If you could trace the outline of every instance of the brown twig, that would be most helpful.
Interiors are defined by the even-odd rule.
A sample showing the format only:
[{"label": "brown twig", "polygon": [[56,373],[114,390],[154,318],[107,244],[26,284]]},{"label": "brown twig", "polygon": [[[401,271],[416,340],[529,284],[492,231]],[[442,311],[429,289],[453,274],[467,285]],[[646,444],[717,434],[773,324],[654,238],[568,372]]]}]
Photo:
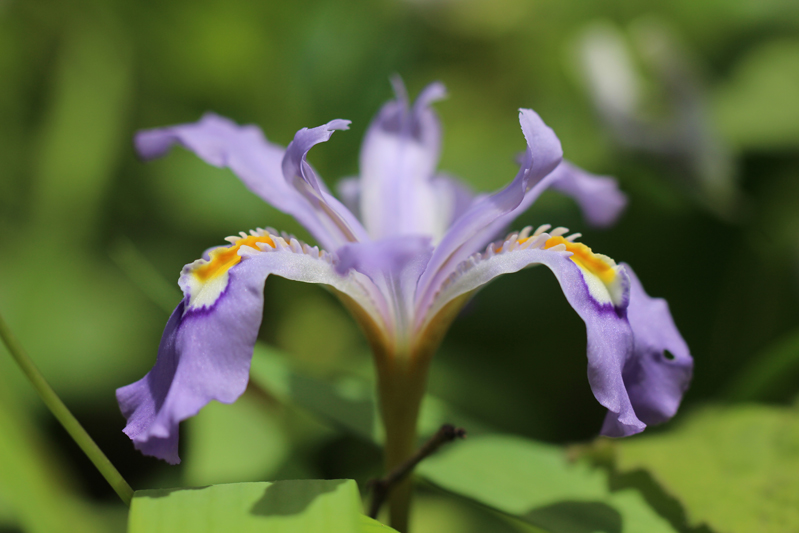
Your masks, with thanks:
[{"label": "brown twig", "polygon": [[372,499],[369,514],[371,518],[376,518],[381,507],[394,486],[412,472],[416,465],[425,458],[431,455],[441,446],[458,438],[466,438],[466,429],[458,428],[451,424],[444,424],[435,434],[418,449],[416,453],[382,478],[370,481],[368,485],[372,491]]}]

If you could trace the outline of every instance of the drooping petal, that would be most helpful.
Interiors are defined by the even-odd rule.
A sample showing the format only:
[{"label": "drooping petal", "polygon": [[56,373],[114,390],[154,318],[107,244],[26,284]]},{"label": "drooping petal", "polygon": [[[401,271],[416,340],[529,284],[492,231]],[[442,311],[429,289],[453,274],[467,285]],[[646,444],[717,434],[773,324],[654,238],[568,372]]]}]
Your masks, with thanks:
[{"label": "drooping petal", "polygon": [[433,247],[429,236],[414,236],[390,237],[375,241],[347,244],[336,251],[339,258],[337,269],[339,273],[344,274],[352,269],[369,277],[384,295],[390,295],[389,299],[392,305],[392,315],[389,323],[393,324],[392,333],[401,350],[407,343],[412,330],[413,306],[417,283],[431,256]]},{"label": "drooping petal", "polygon": [[[686,384],[685,377],[687,349],[677,341],[679,334],[668,328],[661,332],[652,330],[670,323],[665,317],[661,300],[652,305],[639,286],[631,287],[634,282],[625,266],[615,264],[612,259],[593,252],[585,246],[563,238],[564,229],[560,228],[549,233],[542,232],[527,238],[527,232],[511,235],[503,242],[490,245],[485,253],[472,256],[451,273],[436,296],[422,331],[431,328],[448,303],[473,292],[500,275],[518,271],[534,264],[544,264],[554,273],[568,301],[586,324],[587,338],[588,379],[595,397],[608,411],[602,433],[609,436],[622,436],[640,432],[650,423],[661,421],[673,414]],[[666,342],[680,363],[663,367],[661,355]],[[655,380],[666,377],[666,384],[649,391],[643,390]],[[647,321],[657,319],[658,323],[647,327]],[[636,319],[627,320],[631,313]]]},{"label": "drooping petal", "polygon": [[[692,377],[693,361],[686,344],[675,325],[665,300],[648,296],[637,277],[629,265],[624,264],[630,279],[630,301],[627,314],[634,336],[633,356],[629,359],[623,371],[623,378],[634,409],[639,419],[647,425],[659,424],[674,416]],[[609,414],[603,427],[602,434],[610,436],[628,436],[625,426],[619,426],[616,419]]]},{"label": "drooping petal", "polygon": [[513,211],[527,196],[536,197],[545,189],[551,179],[548,175],[559,165],[562,159],[562,150],[560,142],[554,133],[533,110],[520,109],[520,122],[527,144],[521,167],[515,179],[503,189],[491,195],[474,202],[466,211],[448,230],[434,252],[427,269],[420,280],[417,296],[417,311],[420,317],[424,317],[424,311],[430,304],[440,284],[453,268],[478,250],[477,243],[484,247],[481,236],[486,228],[505,215]]},{"label": "drooping petal", "polygon": [[623,211],[627,204],[627,197],[618,187],[618,182],[610,176],[596,176],[564,160],[553,172],[556,176],[549,187],[571,197],[578,203],[588,223],[597,227],[606,227],[614,224]]},{"label": "drooping petal", "polygon": [[287,148],[282,161],[282,169],[285,180],[298,191],[318,211],[327,214],[328,230],[334,234],[338,233],[340,242],[355,242],[368,239],[365,229],[357,219],[343,204],[333,197],[307,161],[307,155],[311,148],[317,144],[328,141],[334,131],[348,129],[350,122],[346,120],[336,119],[324,125],[314,128],[303,128],[296,133],[294,138]]},{"label": "drooping petal", "polygon": [[178,423],[194,415],[211,400],[232,404],[244,391],[247,384],[250,363],[262,315],[264,281],[271,274],[298,281],[323,284],[344,297],[377,324],[382,324],[380,295],[366,276],[354,271],[342,276],[335,271],[335,257],[292,239],[288,241],[272,232],[261,230],[231,238],[232,245],[211,250],[208,260],[202,259],[184,267],[180,281],[185,297],[173,314],[164,332],[155,366],[142,380],[117,390],[117,396],[122,412],[128,420],[125,432],[142,452],[174,463],[178,462]]},{"label": "drooping petal", "polygon": [[368,129],[361,149],[360,166],[360,211],[365,226],[373,240],[398,235],[419,234],[432,235],[435,242],[441,238],[449,221],[443,218],[438,208],[438,197],[433,180],[440,153],[441,128],[437,116],[429,105],[445,96],[445,90],[442,84],[435,82],[422,91],[413,106],[410,106],[402,82],[397,79],[395,83],[396,99],[385,104]]},{"label": "drooping petal", "polygon": [[136,134],[135,145],[140,155],[147,160],[165,155],[174,144],[179,144],[192,151],[211,165],[230,168],[244,183],[248,188],[274,207],[293,216],[327,249],[334,249],[345,241],[331,219],[329,214],[314,207],[302,194],[287,183],[282,172],[283,148],[267,141],[260,129],[253,125],[240,126],[228,119],[209,113],[198,122],[142,131]]}]

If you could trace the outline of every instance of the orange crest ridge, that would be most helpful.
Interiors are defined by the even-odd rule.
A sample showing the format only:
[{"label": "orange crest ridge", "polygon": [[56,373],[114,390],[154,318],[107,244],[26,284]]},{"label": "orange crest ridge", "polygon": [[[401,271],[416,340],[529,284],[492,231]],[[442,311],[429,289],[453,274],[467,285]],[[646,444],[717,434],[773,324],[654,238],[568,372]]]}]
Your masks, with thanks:
[{"label": "orange crest ridge", "polygon": [[275,244],[267,234],[246,236],[238,239],[228,246],[221,246],[210,251],[209,253],[210,259],[205,263],[193,270],[192,273],[198,281],[204,283],[225,273],[231,268],[240,262],[241,258],[238,254],[239,249],[243,246],[248,246],[253,248],[259,250],[257,243],[265,243],[274,248]]},{"label": "orange crest ridge", "polygon": [[548,239],[544,245],[544,249],[548,249],[561,244],[565,245],[567,251],[573,254],[569,258],[580,267],[596,276],[606,285],[612,284],[616,277],[615,264],[607,257],[603,255],[594,253],[586,244],[572,242],[560,236],[555,236]]}]

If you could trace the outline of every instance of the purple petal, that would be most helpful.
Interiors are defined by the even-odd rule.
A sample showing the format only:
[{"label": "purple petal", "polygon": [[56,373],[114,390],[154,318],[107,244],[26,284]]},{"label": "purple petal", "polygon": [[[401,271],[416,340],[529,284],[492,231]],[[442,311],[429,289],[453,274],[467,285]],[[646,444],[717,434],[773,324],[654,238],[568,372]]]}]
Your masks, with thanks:
[{"label": "purple petal", "polygon": [[236,248],[240,261],[228,269],[224,266],[229,259],[220,262],[216,271],[199,275],[214,260],[199,260],[185,267],[180,280],[186,296],[171,316],[163,335],[155,367],[141,380],[116,391],[121,410],[128,421],[125,431],[139,450],[174,464],[178,462],[178,423],[194,415],[211,400],[232,404],[244,391],[247,384],[250,363],[262,316],[264,281],[271,274],[298,281],[324,284],[345,295],[377,324],[384,324],[385,311],[375,307],[381,295],[366,277],[354,271],[343,277],[335,271],[332,256],[293,240],[287,243],[280,237],[263,232],[257,236],[261,243],[272,242],[276,247],[266,247],[259,251],[247,245]]},{"label": "purple petal", "polygon": [[254,126],[240,126],[225,118],[208,113],[199,122],[138,132],[134,142],[141,157],[148,159],[164,156],[174,144],[179,144],[192,151],[209,164],[219,167],[228,167],[241,179],[248,188],[274,207],[293,216],[326,248],[333,249],[346,241],[330,218],[329,214],[312,205],[296,190],[286,183],[281,166],[284,150],[280,147],[267,141],[260,129]]},{"label": "purple petal", "polygon": [[429,237],[423,236],[388,237],[377,241],[347,244],[338,250],[339,261],[337,265],[337,271],[342,274],[352,270],[362,273],[370,278],[383,294],[391,295],[390,301],[393,305],[390,323],[394,325],[393,333],[397,335],[406,335],[410,333],[414,298],[418,280],[427,265],[433,250]]},{"label": "purple petal", "polygon": [[433,181],[440,153],[441,128],[437,116],[430,107],[432,103],[444,97],[446,91],[441,83],[433,83],[423,90],[412,107],[410,108],[402,81],[395,79],[396,99],[385,104],[368,129],[361,149],[360,166],[360,212],[370,236],[374,239],[398,235],[421,234],[432,235],[435,241],[441,238],[449,221],[443,221]]},{"label": "purple petal", "polygon": [[324,125],[310,129],[306,128],[299,130],[287,148],[282,161],[282,171],[286,182],[299,192],[317,211],[327,214],[330,224],[328,228],[331,233],[338,232],[340,243],[360,241],[368,239],[365,229],[353,214],[340,202],[332,196],[307,161],[307,155],[311,148],[317,144],[328,141],[334,131],[348,129],[350,122],[346,120],[336,119]]},{"label": "purple petal", "polygon": [[[592,271],[577,265],[565,248],[543,248],[551,236],[545,233],[526,240],[521,245],[515,236],[504,242],[491,245],[485,253],[472,257],[452,272],[436,297],[420,330],[427,330],[429,325],[439,319],[439,313],[459,297],[470,294],[500,275],[517,271],[534,264],[544,264],[555,274],[568,301],[585,323],[587,332],[588,379],[595,397],[608,411],[601,434],[614,437],[626,436],[640,432],[649,424],[660,423],[673,416],[691,379],[692,363],[687,347],[674,326],[666,302],[648,297],[630,268],[625,265],[617,265],[603,256],[596,256],[613,268],[616,275],[610,286]],[[664,355],[664,349],[673,354],[673,360]]]},{"label": "purple petal", "polygon": [[545,189],[550,180],[548,176],[562,161],[562,149],[559,141],[553,132],[534,111],[523,108],[520,112],[520,123],[527,143],[527,147],[520,170],[514,180],[502,190],[473,203],[459,219],[449,229],[435,250],[427,270],[420,280],[419,291],[417,295],[417,309],[421,310],[428,307],[440,284],[455,266],[485,245],[482,236],[486,228],[505,215],[513,211],[527,196],[535,198]]},{"label": "purple petal", "polygon": [[[627,314],[634,336],[634,353],[623,369],[623,378],[634,409],[639,419],[648,425],[660,424],[674,416],[688,387],[692,377],[693,361],[686,344],[674,323],[665,300],[648,296],[632,269],[625,264],[631,283],[630,300]],[[606,420],[602,433],[609,436],[626,436],[625,428],[620,428],[613,417],[609,416]]]},{"label": "purple petal", "polygon": [[597,227],[605,227],[613,225],[627,205],[627,196],[619,190],[617,181],[613,178],[608,176],[597,176],[589,173],[565,161],[552,173],[556,175],[550,187],[573,198],[579,205],[588,223]]}]

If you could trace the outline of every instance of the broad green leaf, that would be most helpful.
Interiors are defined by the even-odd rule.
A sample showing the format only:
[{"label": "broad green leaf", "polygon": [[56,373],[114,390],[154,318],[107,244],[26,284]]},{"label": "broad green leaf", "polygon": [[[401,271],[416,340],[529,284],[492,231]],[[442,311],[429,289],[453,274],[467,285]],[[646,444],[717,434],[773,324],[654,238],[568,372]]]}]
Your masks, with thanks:
[{"label": "broad green leaf", "polygon": [[[102,522],[79,497],[78,492],[65,479],[63,472],[47,442],[38,435],[34,427],[11,409],[5,394],[0,394],[0,427],[3,431],[0,440],[0,531],[6,526],[18,526],[24,531],[32,533],[69,533],[77,531],[89,533],[105,531]],[[7,357],[6,352],[0,348],[0,356]]]},{"label": "broad green leaf", "polygon": [[617,443],[619,471],[645,469],[667,492],[682,501],[690,525],[705,523],[715,530],[733,533],[740,532],[779,533],[799,531],[799,412],[795,409],[750,405],[735,407],[709,407],[693,414],[680,426],[668,432],[622,440]]},{"label": "broad green leaf", "polygon": [[289,442],[276,412],[252,394],[244,394],[235,404],[228,405],[212,402],[188,422],[189,437],[185,457],[185,483],[190,486],[271,479],[272,475],[288,455]]},{"label": "broad green leaf", "polygon": [[365,515],[360,515],[360,528],[359,533],[387,533],[396,532],[396,530],[380,522]]},{"label": "broad green leaf", "polygon": [[361,504],[357,486],[353,480],[294,480],[288,481],[225,484],[198,488],[166,489],[136,491],[129,516],[129,533],[170,533],[181,531],[196,533],[225,533],[234,531],[240,533],[268,531],[272,533],[305,533],[318,531],[328,533],[361,533],[363,526],[361,515]]},{"label": "broad green leaf", "polygon": [[675,531],[670,524],[651,509],[639,493],[631,489],[611,492],[608,487],[608,477],[605,471],[592,467],[585,460],[570,464],[562,448],[512,436],[491,435],[472,438],[447,448],[428,458],[417,467],[418,473],[442,488],[472,499],[490,507],[515,516],[531,524],[549,531],[561,533],[603,532],[614,533],[630,532],[667,533]]}]

